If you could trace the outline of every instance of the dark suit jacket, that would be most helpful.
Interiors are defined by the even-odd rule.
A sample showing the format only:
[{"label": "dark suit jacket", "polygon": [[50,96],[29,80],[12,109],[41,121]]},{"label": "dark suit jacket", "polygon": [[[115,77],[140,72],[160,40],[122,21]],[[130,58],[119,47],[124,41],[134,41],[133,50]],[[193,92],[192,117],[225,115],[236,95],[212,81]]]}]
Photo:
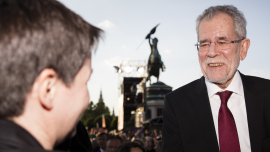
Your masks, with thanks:
[{"label": "dark suit jacket", "polygon": [[87,131],[81,121],[79,121],[76,127],[77,131],[75,136],[71,138],[66,140],[62,143],[56,147],[55,146],[55,150],[60,150],[74,152],[93,152],[93,148],[89,138],[88,135]]},{"label": "dark suit jacket", "polygon": [[101,152],[100,149],[100,147],[98,146],[94,148],[93,152]]},{"label": "dark suit jacket", "polygon": [[[179,88],[165,96],[165,101],[163,109],[163,152],[219,152],[219,149],[214,124],[204,76],[202,78],[194,81],[184,86]],[[240,73],[242,79],[245,97],[249,131],[252,152],[270,151],[270,80],[250,76],[246,76]]]},{"label": "dark suit jacket", "polygon": [[37,140],[30,134],[24,129],[16,124],[10,121],[4,120],[5,119],[0,119],[0,152],[50,152],[43,149],[43,148]]}]

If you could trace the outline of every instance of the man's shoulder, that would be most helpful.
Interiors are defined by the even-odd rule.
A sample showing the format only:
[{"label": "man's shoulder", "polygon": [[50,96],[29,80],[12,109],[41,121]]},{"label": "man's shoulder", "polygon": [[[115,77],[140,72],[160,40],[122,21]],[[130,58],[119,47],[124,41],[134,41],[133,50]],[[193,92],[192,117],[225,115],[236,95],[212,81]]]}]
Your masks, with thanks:
[{"label": "man's shoulder", "polygon": [[253,81],[257,83],[270,84],[270,80],[268,79],[267,79],[260,77],[255,76],[245,75],[242,74],[244,77],[245,78],[249,80]]},{"label": "man's shoulder", "polygon": [[26,148],[14,149],[9,149],[11,148],[7,149],[0,149],[1,152],[65,152],[63,151],[48,151],[41,148],[32,148],[28,147],[30,148]]},{"label": "man's shoulder", "polygon": [[202,78],[193,81],[189,83],[178,88],[171,92],[166,95],[168,97],[173,97],[181,95],[183,96],[184,95],[189,95],[195,92],[195,89],[198,83],[204,81],[204,77],[200,77]]},{"label": "man's shoulder", "polygon": [[98,146],[94,148],[93,152],[100,152],[100,147]]},{"label": "man's shoulder", "polygon": [[251,85],[251,86],[256,88],[259,89],[259,88],[264,89],[270,89],[270,80],[268,79],[263,78],[255,76],[245,75],[241,74],[241,78],[242,78],[243,85]]},{"label": "man's shoulder", "polygon": [[0,119],[0,151],[3,152],[47,152],[47,151],[43,149],[43,148],[34,137],[23,128],[11,121],[3,119]]},{"label": "man's shoulder", "polygon": [[245,75],[241,75],[242,80],[244,89],[247,89],[248,91],[258,93],[262,95],[262,96],[266,96],[270,98],[270,93],[269,95],[270,89],[270,80],[268,79],[263,78],[254,76]]}]

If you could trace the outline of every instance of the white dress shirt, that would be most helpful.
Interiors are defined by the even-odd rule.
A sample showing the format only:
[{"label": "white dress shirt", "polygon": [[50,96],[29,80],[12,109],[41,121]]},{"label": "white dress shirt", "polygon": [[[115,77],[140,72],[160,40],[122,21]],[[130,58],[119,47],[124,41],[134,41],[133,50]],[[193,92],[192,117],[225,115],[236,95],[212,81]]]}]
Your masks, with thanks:
[{"label": "white dress shirt", "polygon": [[249,133],[248,123],[246,109],[243,86],[241,78],[239,73],[238,70],[235,74],[233,79],[229,86],[224,90],[218,87],[218,86],[206,79],[205,80],[206,85],[211,108],[215,127],[217,138],[219,143],[218,121],[218,115],[221,104],[221,101],[219,95],[216,95],[217,92],[221,92],[227,90],[227,91],[231,91],[233,92],[231,96],[228,101],[227,105],[231,112],[234,118],[238,134],[241,152],[251,152]]}]

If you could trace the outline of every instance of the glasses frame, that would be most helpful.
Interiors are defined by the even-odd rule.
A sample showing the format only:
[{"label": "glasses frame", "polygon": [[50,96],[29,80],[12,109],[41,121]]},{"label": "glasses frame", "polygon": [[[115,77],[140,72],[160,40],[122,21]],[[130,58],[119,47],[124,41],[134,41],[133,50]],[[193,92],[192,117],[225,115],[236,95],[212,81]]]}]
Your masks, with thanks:
[{"label": "glasses frame", "polygon": [[[229,41],[229,43],[239,43],[246,38],[244,38],[237,40]],[[197,51],[199,51],[199,48],[200,42],[198,42],[194,45],[197,47]],[[210,42],[209,45],[209,49],[211,44],[211,43],[215,43],[216,47],[217,45],[218,47],[217,42]]]}]

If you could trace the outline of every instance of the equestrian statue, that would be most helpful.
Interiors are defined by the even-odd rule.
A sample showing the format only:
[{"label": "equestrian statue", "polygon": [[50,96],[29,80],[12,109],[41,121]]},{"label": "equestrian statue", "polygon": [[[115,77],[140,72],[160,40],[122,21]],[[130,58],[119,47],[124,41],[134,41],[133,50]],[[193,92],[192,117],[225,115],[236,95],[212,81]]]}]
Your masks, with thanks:
[{"label": "equestrian statue", "polygon": [[[158,25],[154,27],[146,37],[147,38],[144,38],[149,40],[149,44],[151,49],[151,53],[148,60],[147,73],[148,75],[146,81],[150,80],[150,84],[151,84],[151,80],[150,78],[151,76],[155,76],[157,79],[157,83],[159,80],[159,74],[160,68],[163,72],[165,70],[165,66],[161,59],[161,57],[158,51],[157,45],[158,41],[158,39],[156,38],[151,39],[151,35],[155,33],[156,29],[159,24]],[[152,39],[152,44],[151,42]]]}]

